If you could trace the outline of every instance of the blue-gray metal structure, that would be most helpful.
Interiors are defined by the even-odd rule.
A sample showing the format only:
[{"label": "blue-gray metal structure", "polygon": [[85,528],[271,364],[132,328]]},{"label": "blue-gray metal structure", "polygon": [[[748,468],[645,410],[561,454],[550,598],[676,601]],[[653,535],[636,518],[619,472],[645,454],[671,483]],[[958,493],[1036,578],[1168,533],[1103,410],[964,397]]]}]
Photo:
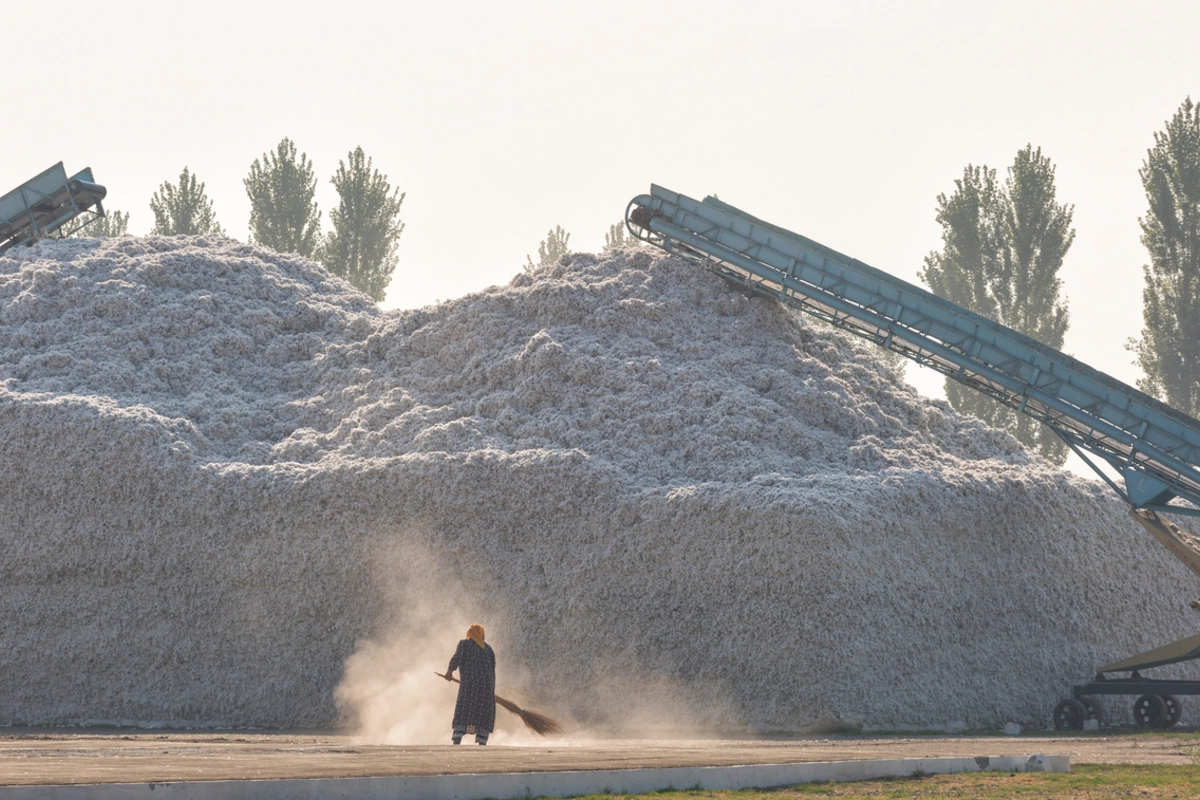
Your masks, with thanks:
[{"label": "blue-gray metal structure", "polygon": [[[636,197],[626,209],[626,224],[632,234],[716,273],[749,292],[776,299],[934,369],[1048,425],[1133,508],[1200,516],[1200,422],[1065,354],[933,294],[800,235],[758,219],[712,196],[701,202],[655,185],[649,194]],[[1124,487],[1112,480],[1088,454],[1107,463],[1122,475]]]},{"label": "blue-gray metal structure", "polygon": [[[106,194],[105,187],[95,184],[91,170],[87,168],[68,178],[61,161],[0,198],[0,254],[19,244],[30,245],[58,231],[63,235],[71,234],[104,215],[102,201]],[[84,216],[83,222],[70,228],[65,227]]]}]

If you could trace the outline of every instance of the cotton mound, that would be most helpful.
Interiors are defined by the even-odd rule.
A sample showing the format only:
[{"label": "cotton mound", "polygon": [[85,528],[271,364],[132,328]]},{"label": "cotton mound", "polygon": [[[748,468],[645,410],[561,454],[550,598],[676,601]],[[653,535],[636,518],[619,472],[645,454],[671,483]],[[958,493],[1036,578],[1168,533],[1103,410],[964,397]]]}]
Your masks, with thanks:
[{"label": "cotton mound", "polygon": [[617,727],[658,700],[661,725],[796,730],[831,709],[877,727],[1047,722],[1052,706],[1099,665],[1195,631],[1185,605],[1197,590],[1187,571],[1139,529],[1100,485],[1072,478],[1027,453],[1011,438],[917,395],[867,349],[676,260],[640,251],[570,256],[549,271],[421,311],[385,312],[313,263],[220,238],[130,238],[47,242],[0,256],[0,636],[0,724],[120,723],[306,727],[336,722],[335,691],[355,650],[412,624],[414,599],[481,612],[504,671],[542,708],[584,725]]}]

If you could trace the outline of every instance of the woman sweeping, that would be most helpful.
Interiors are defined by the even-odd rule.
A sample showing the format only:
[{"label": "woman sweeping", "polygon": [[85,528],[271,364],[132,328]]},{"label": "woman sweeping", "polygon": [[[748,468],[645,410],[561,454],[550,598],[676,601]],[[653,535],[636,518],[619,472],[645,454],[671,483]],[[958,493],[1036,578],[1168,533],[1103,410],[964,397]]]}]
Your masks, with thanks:
[{"label": "woman sweeping", "polygon": [[467,631],[467,638],[460,641],[444,676],[447,681],[452,680],[452,673],[460,668],[460,685],[452,725],[452,743],[459,746],[465,733],[474,732],[477,745],[486,745],[490,732],[494,729],[496,704],[495,695],[495,652],[484,640],[484,630],[481,625],[472,624]]}]

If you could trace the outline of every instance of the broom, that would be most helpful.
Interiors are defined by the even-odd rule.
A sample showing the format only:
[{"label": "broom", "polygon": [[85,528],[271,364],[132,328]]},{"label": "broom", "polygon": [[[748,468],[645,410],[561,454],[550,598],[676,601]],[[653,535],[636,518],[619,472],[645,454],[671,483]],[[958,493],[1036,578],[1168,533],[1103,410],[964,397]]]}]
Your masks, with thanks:
[{"label": "broom", "polygon": [[[556,721],[544,715],[534,711],[522,708],[515,703],[498,695],[494,695],[495,702],[505,709],[519,716],[523,722],[529,729],[538,734],[544,736],[551,734],[557,734],[563,732],[563,726]],[[445,679],[446,676],[435,671],[435,675]],[[459,679],[451,677],[450,680],[456,683],[460,683]]]}]

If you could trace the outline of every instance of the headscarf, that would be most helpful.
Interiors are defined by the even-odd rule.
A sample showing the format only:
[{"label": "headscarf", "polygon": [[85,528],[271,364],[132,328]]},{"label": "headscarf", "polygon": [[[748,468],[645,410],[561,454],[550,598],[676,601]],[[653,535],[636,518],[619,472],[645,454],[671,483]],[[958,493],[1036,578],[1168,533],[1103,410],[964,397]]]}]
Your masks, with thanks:
[{"label": "headscarf", "polygon": [[473,624],[468,628],[467,637],[472,640],[481,648],[485,648],[484,639],[484,630],[482,626],[478,624]]}]

